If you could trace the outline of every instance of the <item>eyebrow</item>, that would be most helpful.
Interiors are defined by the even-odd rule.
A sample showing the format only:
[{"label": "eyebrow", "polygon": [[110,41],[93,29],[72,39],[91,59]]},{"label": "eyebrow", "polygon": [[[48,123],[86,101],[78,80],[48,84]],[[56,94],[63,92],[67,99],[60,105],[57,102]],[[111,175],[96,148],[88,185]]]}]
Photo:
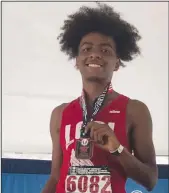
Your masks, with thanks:
[{"label": "eyebrow", "polygon": [[[107,46],[114,50],[115,50],[111,44],[107,43],[100,43],[102,44],[98,44],[102,46]],[[86,44],[91,45],[93,45],[93,43],[89,42],[84,42],[79,46],[81,47]]]}]

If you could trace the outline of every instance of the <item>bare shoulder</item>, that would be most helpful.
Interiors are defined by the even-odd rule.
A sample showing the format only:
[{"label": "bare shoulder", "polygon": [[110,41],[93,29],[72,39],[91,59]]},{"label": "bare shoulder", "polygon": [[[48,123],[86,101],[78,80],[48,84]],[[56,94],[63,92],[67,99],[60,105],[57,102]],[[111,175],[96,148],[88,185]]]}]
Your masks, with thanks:
[{"label": "bare shoulder", "polygon": [[138,100],[132,99],[130,99],[128,105],[127,110],[131,120],[134,125],[138,123],[143,121],[144,122],[149,123],[151,126],[152,118],[151,120],[151,116],[148,106],[143,102]]},{"label": "bare shoulder", "polygon": [[50,126],[50,130],[55,130],[59,131],[60,130],[60,126],[62,118],[62,114],[64,110],[69,104],[70,103],[64,103],[54,108],[51,114]]},{"label": "bare shoulder", "polygon": [[62,113],[64,110],[69,104],[70,103],[62,103],[62,104],[54,108],[52,112],[52,115],[58,115],[56,116],[60,115],[58,116],[62,115]]},{"label": "bare shoulder", "polygon": [[148,107],[147,106],[144,102],[134,99],[130,99],[128,105],[128,110],[131,112],[140,113],[141,110],[141,112],[145,112],[149,111]]}]

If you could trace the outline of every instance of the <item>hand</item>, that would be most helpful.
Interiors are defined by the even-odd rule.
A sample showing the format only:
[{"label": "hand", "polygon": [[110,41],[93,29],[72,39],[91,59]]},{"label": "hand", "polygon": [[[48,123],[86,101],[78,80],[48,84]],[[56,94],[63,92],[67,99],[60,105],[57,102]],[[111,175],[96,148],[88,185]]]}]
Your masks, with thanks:
[{"label": "hand", "polygon": [[120,143],[116,137],[113,130],[106,124],[101,124],[93,121],[88,123],[85,129],[85,133],[89,132],[90,130],[90,135],[91,139],[95,141],[98,145],[100,147],[104,149],[104,150],[111,151],[115,151],[120,145]]}]

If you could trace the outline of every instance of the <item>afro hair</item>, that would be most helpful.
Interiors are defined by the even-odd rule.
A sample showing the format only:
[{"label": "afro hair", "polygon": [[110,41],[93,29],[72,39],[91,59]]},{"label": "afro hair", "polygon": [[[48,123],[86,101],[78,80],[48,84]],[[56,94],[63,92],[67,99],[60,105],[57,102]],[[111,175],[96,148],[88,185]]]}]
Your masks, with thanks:
[{"label": "afro hair", "polygon": [[76,13],[69,15],[67,20],[64,21],[64,25],[61,28],[62,31],[58,37],[59,42],[61,46],[61,51],[66,53],[69,57],[70,60],[78,56],[78,50],[81,39],[87,34],[93,32],[97,32],[110,37],[114,40],[116,47],[116,53],[120,61],[120,65],[124,67],[122,61],[131,61],[135,56],[140,54],[140,50],[136,42],[142,38],[139,34],[137,29],[132,25],[125,21],[121,18],[119,13],[115,12],[113,8],[107,5],[103,4],[97,3],[98,7],[96,8],[91,8],[84,6],[79,9]]}]

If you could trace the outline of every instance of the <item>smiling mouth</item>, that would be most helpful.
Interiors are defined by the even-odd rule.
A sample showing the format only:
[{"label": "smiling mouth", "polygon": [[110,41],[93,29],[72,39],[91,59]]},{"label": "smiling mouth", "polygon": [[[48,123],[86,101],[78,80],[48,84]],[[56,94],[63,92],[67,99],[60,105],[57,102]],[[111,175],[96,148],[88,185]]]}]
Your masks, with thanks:
[{"label": "smiling mouth", "polygon": [[97,68],[99,68],[103,66],[100,64],[87,64],[88,67]]}]

